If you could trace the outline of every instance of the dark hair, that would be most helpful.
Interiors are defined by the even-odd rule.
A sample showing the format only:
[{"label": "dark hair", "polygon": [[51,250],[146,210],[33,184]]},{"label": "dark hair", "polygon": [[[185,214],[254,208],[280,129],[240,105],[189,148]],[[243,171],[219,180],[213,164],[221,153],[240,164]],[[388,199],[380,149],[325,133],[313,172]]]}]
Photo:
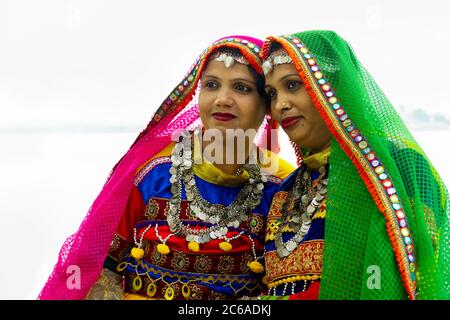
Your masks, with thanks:
[{"label": "dark hair", "polygon": [[274,53],[272,52],[276,51],[280,49],[283,49],[282,45],[278,42],[273,41],[270,46],[269,50],[269,54]]},{"label": "dark hair", "polygon": [[[256,84],[256,88],[259,95],[263,98],[264,106],[265,106],[268,111],[270,107],[270,100],[265,91],[265,80],[264,75],[261,74],[261,75],[257,73],[255,69],[249,64],[247,66],[250,73],[254,79]],[[225,47],[221,47],[216,50],[216,52],[225,53],[227,53],[234,57],[243,57],[243,56],[240,50],[236,48]]]}]

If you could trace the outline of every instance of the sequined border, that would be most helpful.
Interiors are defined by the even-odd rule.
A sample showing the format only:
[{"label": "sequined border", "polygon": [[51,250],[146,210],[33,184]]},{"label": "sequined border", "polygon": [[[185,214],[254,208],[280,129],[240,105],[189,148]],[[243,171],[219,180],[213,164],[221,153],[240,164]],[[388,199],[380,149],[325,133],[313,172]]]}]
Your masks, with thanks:
[{"label": "sequined border", "polygon": [[[173,292],[173,300],[220,300],[231,299],[227,295],[214,291],[206,285],[189,283],[174,283],[168,284],[163,282],[159,283],[153,282],[146,278],[144,278],[140,287],[136,288],[132,285],[139,276],[133,273],[126,273],[124,278],[125,292],[131,295],[137,295],[138,299],[159,300],[167,300],[166,294],[168,287],[172,288]],[[232,299],[237,297],[231,297]]]},{"label": "sequined border", "polygon": [[355,157],[370,179],[372,184],[376,189],[385,209],[385,217],[393,231],[395,240],[391,239],[394,248],[403,248],[400,253],[401,263],[397,260],[400,270],[410,270],[401,274],[411,300],[416,299],[416,288],[415,259],[413,242],[400,199],[386,169],[372,148],[345,111],[331,85],[318,65],[313,55],[300,39],[291,35],[278,37],[273,36],[268,38],[268,42],[275,41],[296,51],[296,57],[293,57],[297,67],[303,70],[329,119],[333,122],[338,133]]},{"label": "sequined border", "polygon": [[133,273],[137,273],[140,275],[148,275],[153,279],[170,278],[189,281],[192,280],[201,281],[209,283],[226,282],[241,284],[258,283],[260,279],[259,275],[241,274],[200,274],[198,273],[174,271],[153,265],[143,260],[137,262],[133,260],[121,262],[120,266],[127,271]]},{"label": "sequined border", "polygon": [[[162,156],[154,159],[150,161],[139,171],[134,180],[134,186],[138,186],[149,172],[155,167],[160,164],[171,163],[171,161],[170,157],[166,156]],[[279,185],[281,184],[283,180],[273,175],[266,175],[267,181],[275,184]]]},{"label": "sequined border", "polygon": [[159,157],[152,160],[142,168],[136,176],[134,180],[134,185],[138,187],[139,184],[152,169],[158,165],[167,163],[171,163],[171,161],[170,157],[164,156],[163,157]]},{"label": "sequined border", "polygon": [[286,258],[279,258],[279,257],[276,251],[270,251],[265,254],[265,261],[267,273],[266,275],[268,284],[269,287],[273,286],[278,280],[290,277],[301,276],[311,276],[315,275],[320,277],[322,270],[322,265],[324,245],[324,241],[320,239],[318,240],[311,240],[303,242]]}]

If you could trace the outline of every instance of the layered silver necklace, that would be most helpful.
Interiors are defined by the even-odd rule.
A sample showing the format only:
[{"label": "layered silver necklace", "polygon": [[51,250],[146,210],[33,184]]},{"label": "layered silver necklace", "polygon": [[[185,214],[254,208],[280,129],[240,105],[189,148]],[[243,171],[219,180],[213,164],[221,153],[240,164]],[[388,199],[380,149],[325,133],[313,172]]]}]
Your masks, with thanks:
[{"label": "layered silver necklace", "polygon": [[[312,217],[324,198],[327,192],[328,180],[326,176],[326,170],[324,166],[319,169],[319,177],[314,186],[312,184],[310,172],[304,164],[299,171],[295,181],[293,189],[288,193],[288,197],[282,207],[282,221],[279,229],[275,236],[275,244],[278,256],[283,259],[291,254],[298,246],[310,229]],[[286,225],[294,232],[294,236],[289,241],[283,242],[283,230]]]},{"label": "layered silver necklace", "polygon": [[[226,206],[210,203],[202,197],[197,187],[193,170],[193,134],[183,133],[179,142],[175,145],[173,153],[171,157],[172,165],[169,171],[171,175],[170,179],[172,196],[169,202],[169,208],[167,218],[168,224],[172,233],[180,236],[184,236],[188,242],[206,243],[213,239],[224,239],[227,241],[226,235],[229,227],[238,228],[243,221],[248,221],[248,215],[256,206],[260,204],[265,183],[268,179],[261,175],[260,169],[257,164],[244,164],[243,169],[247,171],[249,175],[249,179],[242,187],[239,193],[235,199],[230,205]],[[180,218],[181,204],[181,200],[183,185],[184,185],[187,200],[192,214],[200,220],[212,225],[204,229],[196,229],[190,228],[181,222]]]}]

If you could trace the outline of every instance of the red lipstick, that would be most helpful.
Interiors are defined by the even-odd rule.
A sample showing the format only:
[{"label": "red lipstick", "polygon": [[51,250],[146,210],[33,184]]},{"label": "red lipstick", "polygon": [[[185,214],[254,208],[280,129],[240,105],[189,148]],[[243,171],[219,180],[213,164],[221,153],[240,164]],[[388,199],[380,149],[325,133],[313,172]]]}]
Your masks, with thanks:
[{"label": "red lipstick", "polygon": [[236,116],[232,114],[229,113],[225,113],[217,112],[212,114],[213,118],[219,121],[229,121],[236,118]]},{"label": "red lipstick", "polygon": [[281,123],[282,127],[285,129],[286,129],[292,126],[298,122],[302,117],[300,116],[295,116],[293,117],[288,117],[282,120]]}]

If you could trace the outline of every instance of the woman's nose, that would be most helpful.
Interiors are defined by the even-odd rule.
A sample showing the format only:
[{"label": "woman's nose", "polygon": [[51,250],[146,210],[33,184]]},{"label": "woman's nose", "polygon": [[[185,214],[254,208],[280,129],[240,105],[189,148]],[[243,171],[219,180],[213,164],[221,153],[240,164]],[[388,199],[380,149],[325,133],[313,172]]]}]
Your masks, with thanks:
[{"label": "woman's nose", "polygon": [[282,100],[280,99],[277,103],[276,107],[279,112],[284,112],[291,109],[292,107],[292,103],[288,100]]},{"label": "woman's nose", "polygon": [[230,91],[226,89],[220,89],[215,100],[215,105],[218,106],[226,107],[230,107],[234,105],[234,101],[233,99]]}]

